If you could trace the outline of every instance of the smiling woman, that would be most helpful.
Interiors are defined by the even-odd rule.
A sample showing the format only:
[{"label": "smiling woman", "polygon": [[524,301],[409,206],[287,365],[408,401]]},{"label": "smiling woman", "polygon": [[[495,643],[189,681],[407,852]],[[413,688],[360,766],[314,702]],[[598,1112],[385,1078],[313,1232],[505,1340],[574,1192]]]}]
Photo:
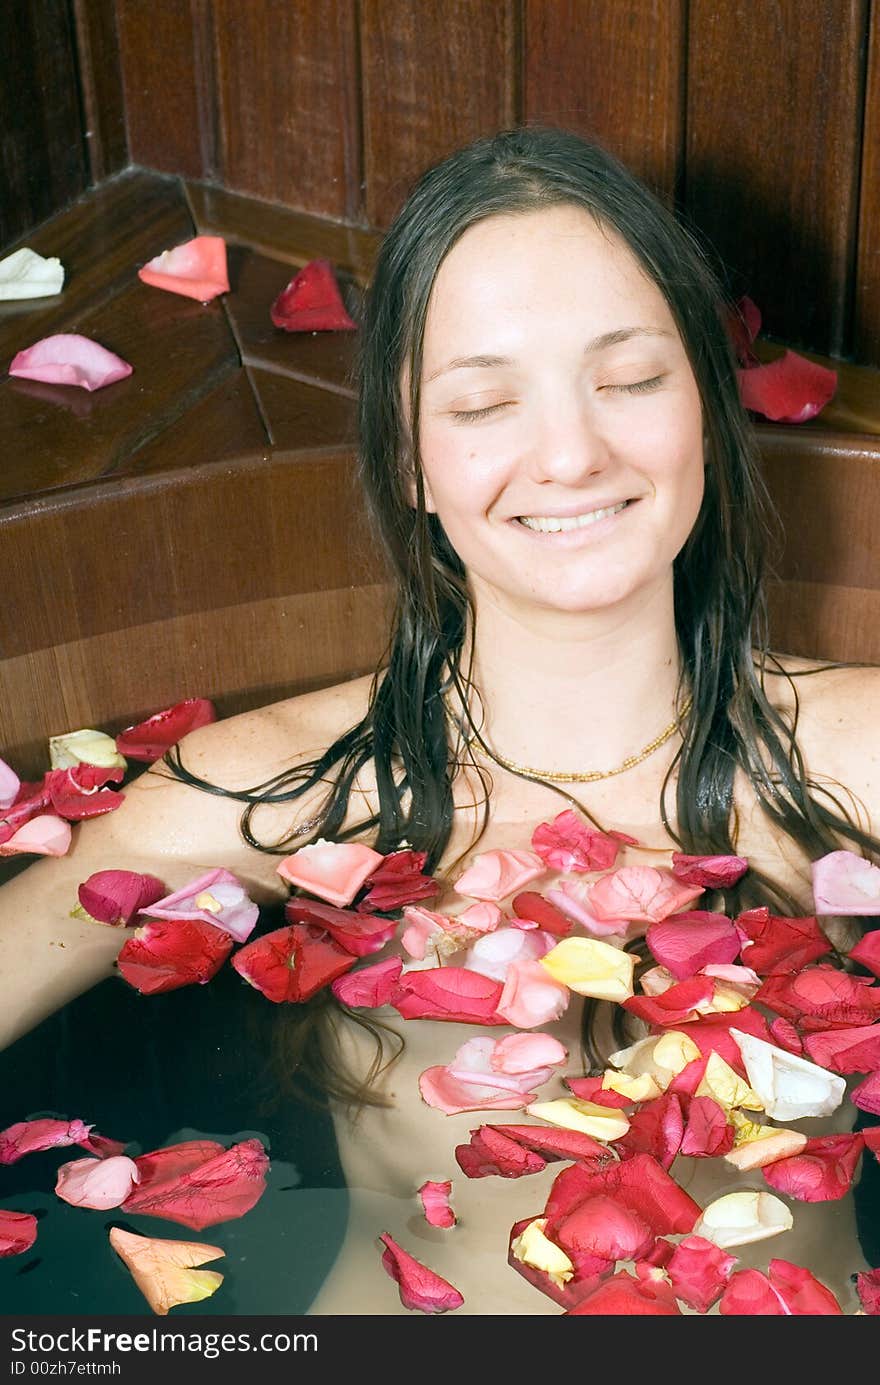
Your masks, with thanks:
[{"label": "smiling woman", "polygon": [[[736,1244],[741,1270],[722,1311],[784,1312],[815,1274],[854,1312],[853,1273],[876,1265],[878,1233],[848,1188],[866,1143],[848,1107],[830,1117],[826,1092],[842,1093],[837,1054],[851,1041],[875,1071],[873,950],[847,956],[859,932],[825,901],[821,929],[812,921],[811,862],[846,847],[878,859],[876,669],[813,669],[769,648],[761,588],[769,519],[754,441],[738,392],[723,298],[699,248],[645,187],[604,151],[560,130],[526,128],[478,141],[425,173],[388,233],[378,260],[362,335],[359,462],[367,501],[398,590],[387,658],[374,676],[202,728],[132,787],[122,808],[84,834],[73,858],[28,872],[3,891],[7,1034],[12,1035],[111,968],[115,941],[83,924],[59,961],[62,902],[80,877],[125,861],[178,889],[212,867],[232,869],[262,903],[286,898],[272,856],[331,840],[301,862],[346,864],[344,843],[358,842],[359,891],[286,863],[283,876],[322,898],[292,902],[284,943],[274,932],[265,949],[286,987],[326,965],[334,987],[280,1010],[274,1026],[280,1082],[294,1068],[327,1094],[352,1203],[344,1248],[310,1310],[316,1314],[408,1312],[414,1305],[478,1314],[714,1311],[735,1268],[724,1248]],[[809,1079],[823,1094],[780,1142],[773,1124],[778,1099],[761,1065]],[[426,1216],[454,1174],[457,1224]],[[540,1103],[526,1087],[544,1085],[566,1063],[567,1092]],[[363,844],[391,859],[380,882],[364,877]],[[795,1208],[767,1194],[760,1171],[771,1148],[782,1165],[768,1180]],[[645,938],[658,964],[632,989]],[[700,1293],[679,1267],[691,1255],[699,1262]],[[761,1238],[779,1238],[768,1278]]]}]

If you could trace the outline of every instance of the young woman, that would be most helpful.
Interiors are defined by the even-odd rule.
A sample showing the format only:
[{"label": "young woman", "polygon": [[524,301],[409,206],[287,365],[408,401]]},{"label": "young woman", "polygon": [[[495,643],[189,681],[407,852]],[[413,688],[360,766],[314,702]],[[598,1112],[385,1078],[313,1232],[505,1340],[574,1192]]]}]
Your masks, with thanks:
[{"label": "young woman", "polygon": [[[111,970],[118,935],[66,919],[71,889],[91,871],[118,865],[159,874],[173,888],[213,865],[233,869],[261,902],[285,898],[276,858],[316,838],[359,838],[387,853],[404,843],[428,852],[427,868],[447,886],[429,908],[455,914],[466,904],[449,883],[480,851],[527,847],[534,827],[573,803],[597,824],[635,837],[617,863],[668,865],[673,852],[744,855],[752,867],[740,886],[713,901],[730,912],[758,902],[800,916],[811,912],[810,861],[841,846],[872,855],[880,817],[875,669],[825,668],[768,653],[760,589],[768,516],[754,444],[739,399],[722,298],[698,247],[651,194],[606,153],[559,130],[521,129],[476,142],[425,174],[387,236],[377,266],[362,337],[361,470],[371,512],[399,588],[388,658],[379,674],[218,723],[188,737],[172,767],[158,767],[131,785],[122,809],[85,827],[67,858],[31,869],[2,892],[0,1041],[8,1041]],[[299,1050],[331,1094],[352,1206],[346,1246],[311,1311],[324,1314],[405,1312],[378,1264],[376,1236],[385,1231],[463,1292],[465,1314],[555,1313],[560,1309],[504,1265],[510,1224],[540,1211],[559,1164],[529,1178],[464,1180],[451,1153],[485,1117],[443,1115],[419,1101],[418,1074],[450,1059],[475,1028],[378,1013],[384,1031],[354,1023],[324,998],[294,1016]],[[738,1252],[744,1265],[778,1255],[811,1268],[854,1310],[849,1275],[864,1268],[851,1201],[798,1205],[793,1231]],[[459,1225],[452,1233],[427,1228],[414,1197],[422,1182],[455,1176]],[[707,1159],[675,1174],[701,1205],[742,1182]],[[568,1073],[582,1072],[577,1004],[550,1031],[569,1049]],[[377,1050],[393,1030],[406,1040],[402,1055],[377,1073]],[[855,938],[844,920],[827,926],[844,952]],[[594,1056],[606,1037],[589,1016],[586,1051]]]}]

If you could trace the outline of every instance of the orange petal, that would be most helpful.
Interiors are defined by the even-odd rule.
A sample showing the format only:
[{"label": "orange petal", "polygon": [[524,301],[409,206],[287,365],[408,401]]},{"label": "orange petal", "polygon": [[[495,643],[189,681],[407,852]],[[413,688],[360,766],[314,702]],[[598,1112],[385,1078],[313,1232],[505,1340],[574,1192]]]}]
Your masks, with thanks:
[{"label": "orange petal", "polygon": [[216,1246],[184,1241],[167,1240],[136,1235],[115,1227],[109,1233],[110,1244],[126,1265],[154,1313],[166,1316],[170,1308],[184,1302],[197,1302],[211,1296],[223,1281],[223,1274],[211,1271],[198,1271],[191,1268],[225,1255],[224,1249]]}]

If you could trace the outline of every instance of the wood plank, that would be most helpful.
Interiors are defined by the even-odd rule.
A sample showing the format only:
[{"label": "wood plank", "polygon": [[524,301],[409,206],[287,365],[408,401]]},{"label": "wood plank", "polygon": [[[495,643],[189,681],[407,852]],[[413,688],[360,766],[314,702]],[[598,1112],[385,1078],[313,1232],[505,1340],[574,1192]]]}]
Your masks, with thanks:
[{"label": "wood plank", "polygon": [[237,351],[220,302],[207,305],[136,282],[96,311],[83,315],[76,328],[132,364],[134,374],[93,394],[74,386],[56,386],[10,378],[0,383],[0,454],[7,459],[0,481],[0,500],[9,500],[75,484],[109,473],[124,464],[138,448],[165,429],[238,365]]},{"label": "wood plank", "polygon": [[382,564],[369,537],[353,474],[353,455],[332,449],[310,453],[260,453],[132,478],[112,478],[76,490],[44,495],[0,508],[0,564],[4,573],[4,600],[0,605],[0,650],[8,658],[57,645],[60,631],[70,641],[179,615],[196,615],[244,602],[314,590],[358,586],[385,580]]},{"label": "wood plank", "polygon": [[212,462],[265,448],[269,441],[246,370],[238,369],[221,380],[216,388],[190,407],[180,418],[134,452],[113,474],[120,477],[142,476],[200,466],[207,460]]},{"label": "wood plank", "polygon": [[511,0],[424,0],[416,6],[408,0],[361,0],[361,48],[367,221],[372,225],[386,226],[403,202],[414,180],[432,163],[479,136],[489,134],[512,124],[516,117],[516,14]]},{"label": "wood plank", "polygon": [[380,239],[376,232],[331,221],[201,183],[186,183],[186,190],[194,220],[199,232],[225,235],[229,243],[246,245],[272,259],[300,267],[313,258],[324,257],[364,286],[370,279]]},{"label": "wood plank", "polygon": [[776,651],[829,660],[880,663],[880,590],[823,583],[789,581],[771,584],[768,591],[768,602],[772,643]]},{"label": "wood plank", "polygon": [[85,195],[79,202],[25,237],[28,245],[43,256],[58,256],[66,270],[65,284],[61,294],[50,298],[0,303],[0,363],[5,370],[8,359],[18,350],[47,335],[60,331],[77,330],[86,317],[125,286],[136,282],[136,270],[154,255],[192,236],[193,224],[178,182],[139,172],[130,172]]},{"label": "wood plank", "polygon": [[85,136],[91,182],[96,185],[128,165],[128,153],[118,33],[114,0],[73,0],[81,94],[85,120]]},{"label": "wood plank", "polygon": [[524,117],[528,121],[555,124],[602,143],[669,202],[673,202],[683,159],[684,117],[684,68],[686,52],[686,17],[684,0],[524,0]]},{"label": "wood plank", "polygon": [[[66,641],[21,657],[0,660],[0,729],[4,755],[22,777],[38,777],[48,766],[47,737],[89,725],[113,733],[187,696],[210,696],[223,717],[372,671],[383,652],[389,617],[387,587],[373,584],[268,597],[186,614],[173,614],[152,623],[127,624],[92,638]],[[135,612],[131,604],[120,613],[130,621]]]},{"label": "wood plank", "polygon": [[[243,362],[350,396],[354,395],[356,332],[287,332],[274,326],[268,310],[294,274],[292,267],[240,247],[233,247],[229,254],[231,292],[225,303]],[[357,321],[362,311],[362,295],[354,281],[343,275],[337,275],[341,291],[350,315]]]},{"label": "wood plank", "polygon": [[350,220],[361,219],[359,103],[354,0],[267,0],[244,6],[237,0],[215,0],[217,59],[217,85],[223,181],[227,187],[316,214]]},{"label": "wood plank", "polygon": [[873,5],[871,11],[861,170],[858,258],[855,275],[855,315],[853,348],[857,359],[880,367],[880,6]]},{"label": "wood plank", "polygon": [[849,299],[854,260],[862,106],[862,48],[866,32],[867,6],[863,0],[777,0],[772,4],[756,4],[751,0],[691,0],[689,26],[687,140],[687,211],[730,267],[735,295],[746,291],[761,308],[769,334],[832,355],[847,355],[850,334]]},{"label": "wood plank", "polygon": [[203,153],[203,117],[196,77],[206,69],[204,61],[196,46],[203,36],[202,27],[194,25],[191,5],[184,0],[155,5],[138,0],[116,0],[120,52],[130,155],[133,162],[173,174],[195,178],[206,176],[211,172]]},{"label": "wood plank", "polygon": [[77,197],[88,184],[88,173],[83,129],[79,105],[75,39],[66,0],[43,0],[39,3],[0,4],[0,49],[4,63],[4,78],[0,83],[0,188],[0,246],[6,246]]},{"label": "wood plank", "polygon": [[290,377],[255,367],[248,367],[248,372],[274,447],[289,449],[300,449],[324,446],[353,446],[356,438],[356,411],[353,397],[329,391]]}]

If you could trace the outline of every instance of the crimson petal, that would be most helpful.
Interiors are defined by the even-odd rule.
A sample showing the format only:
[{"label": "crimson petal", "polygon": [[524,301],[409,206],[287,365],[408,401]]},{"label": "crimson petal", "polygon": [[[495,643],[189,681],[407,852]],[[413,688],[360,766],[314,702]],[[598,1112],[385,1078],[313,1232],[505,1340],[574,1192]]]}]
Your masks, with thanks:
[{"label": "crimson petal", "polygon": [[156,1159],[159,1150],[136,1161],[142,1180],[122,1204],[122,1211],[161,1217],[196,1230],[241,1217],[255,1205],[265,1190],[269,1159],[260,1141],[253,1137],[213,1153],[197,1164],[184,1167],[185,1159],[178,1158],[175,1172],[170,1172],[169,1162]]},{"label": "crimson petal", "polygon": [[365,956],[380,950],[394,935],[398,926],[396,921],[371,916],[302,897],[295,897],[285,905],[285,919],[294,924],[306,923],[326,930],[345,951],[355,956]]},{"label": "crimson petal", "polygon": [[33,1214],[3,1209],[0,1209],[0,1258],[22,1254],[31,1248],[35,1241],[37,1233],[37,1219]]},{"label": "crimson petal", "polygon": [[401,1302],[407,1309],[429,1313],[440,1313],[459,1308],[464,1302],[463,1295],[448,1282],[403,1250],[386,1232],[379,1237],[385,1247],[382,1257],[382,1265],[390,1276],[398,1283]]},{"label": "crimson petal", "polygon": [[329,259],[316,259],[306,264],[290,281],[271,306],[270,314],[273,325],[287,331],[311,331],[356,330],[357,325],[347,312]]},{"label": "crimson petal", "polygon": [[247,981],[274,1003],[305,1001],[323,987],[350,969],[356,958],[325,934],[301,925],[292,925],[266,934],[249,943],[235,954],[231,964]]},{"label": "crimson petal", "polygon": [[502,983],[465,968],[443,967],[405,973],[402,977],[398,994],[391,999],[391,1003],[405,1019],[422,1018],[480,1024],[506,1025],[508,1021],[496,1013],[503,991]]},{"label": "crimson petal", "polygon": [[767,907],[759,907],[740,914],[735,921],[736,926],[750,941],[742,950],[742,961],[760,975],[794,972],[799,970],[809,963],[832,951],[832,945],[821,929],[815,917],[783,917],[772,915]]},{"label": "crimson petal", "polygon": [[127,758],[152,763],[161,758],[171,746],[177,743],[189,732],[211,723],[217,719],[216,709],[210,700],[202,698],[189,698],[154,714],[142,721],[123,730],[116,738],[116,749]]},{"label": "crimson petal", "polygon": [[193,984],[205,984],[216,974],[232,950],[233,940],[229,934],[198,919],[149,920],[126,940],[117,958],[117,968],[126,981],[142,994],[158,994]]},{"label": "crimson petal", "polygon": [[748,870],[748,860],[734,855],[724,856],[692,856],[679,853],[673,853],[671,868],[675,878],[685,884],[696,885],[712,890],[725,889],[735,884]]},{"label": "crimson petal", "polygon": [[835,394],[837,386],[837,373],[819,365],[787,349],[781,357],[767,364],[755,366],[737,371],[741,397],[744,407],[773,421],[793,423],[804,422],[816,416]]},{"label": "crimson petal", "polygon": [[810,1139],[798,1154],[764,1166],[762,1170],[766,1182],[774,1189],[800,1201],[811,1202],[837,1200],[845,1196],[849,1190],[865,1144],[862,1133],[845,1133]]}]

